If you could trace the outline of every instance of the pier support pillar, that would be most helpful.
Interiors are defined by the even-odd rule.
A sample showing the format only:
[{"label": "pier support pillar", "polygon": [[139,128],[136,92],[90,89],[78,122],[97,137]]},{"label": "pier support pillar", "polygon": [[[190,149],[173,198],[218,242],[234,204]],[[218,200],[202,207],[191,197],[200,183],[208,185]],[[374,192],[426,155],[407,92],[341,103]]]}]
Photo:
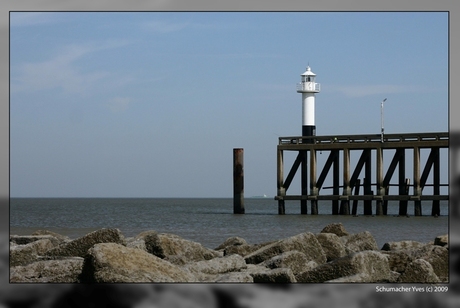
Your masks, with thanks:
[{"label": "pier support pillar", "polygon": [[413,185],[414,207],[414,216],[422,216],[422,211],[421,202],[419,198],[421,196],[422,192],[420,180],[420,148],[418,147],[414,147],[413,152],[414,156],[413,157],[413,181],[414,181]]},{"label": "pier support pillar", "polygon": [[377,194],[380,198],[376,200],[376,215],[384,215],[383,206],[383,197],[385,194],[385,189],[383,186],[383,150],[381,147],[377,148],[377,162],[376,166],[377,168],[376,172],[377,180]]},{"label": "pier support pillar", "polygon": [[[316,150],[311,150],[310,153],[310,195],[314,196],[315,198],[318,194],[317,181],[317,165]],[[317,200],[318,199],[314,198],[311,201],[311,215],[318,215],[318,205]]]},{"label": "pier support pillar", "polygon": [[244,174],[243,169],[244,163],[243,158],[244,150],[241,148],[233,148],[233,165],[234,195],[234,200],[233,204],[234,214],[245,214],[244,201]]},{"label": "pier support pillar", "polygon": [[[301,195],[303,196],[307,196],[308,194],[308,160],[307,162],[308,156],[308,151],[302,151],[301,153],[302,157],[301,172]],[[307,199],[302,199],[300,200],[301,206],[301,214],[307,214]]]},{"label": "pier support pillar", "polygon": [[[440,195],[440,149],[438,148],[433,148],[432,150],[434,155],[433,156],[433,195],[438,196]],[[440,200],[433,200],[432,203],[432,211],[431,215],[436,217],[440,215]]]}]

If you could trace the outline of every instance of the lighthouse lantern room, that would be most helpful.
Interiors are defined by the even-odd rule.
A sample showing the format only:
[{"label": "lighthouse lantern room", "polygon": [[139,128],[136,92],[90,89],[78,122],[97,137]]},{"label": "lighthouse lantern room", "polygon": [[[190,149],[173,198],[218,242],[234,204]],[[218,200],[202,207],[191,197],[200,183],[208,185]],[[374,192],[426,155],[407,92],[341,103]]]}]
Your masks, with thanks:
[{"label": "lighthouse lantern room", "polygon": [[301,76],[301,82],[297,84],[297,92],[302,94],[302,136],[316,136],[315,117],[315,94],[320,92],[320,84],[315,82],[316,75],[312,72],[310,67],[308,66],[305,72]]}]

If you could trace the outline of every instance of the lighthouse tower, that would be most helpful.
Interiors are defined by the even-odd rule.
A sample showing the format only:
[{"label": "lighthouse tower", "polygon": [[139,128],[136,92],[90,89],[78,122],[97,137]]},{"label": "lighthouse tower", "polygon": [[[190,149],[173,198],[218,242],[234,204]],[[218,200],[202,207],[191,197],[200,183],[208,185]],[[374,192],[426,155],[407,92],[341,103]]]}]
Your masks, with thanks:
[{"label": "lighthouse tower", "polygon": [[[297,84],[297,92],[302,94],[302,136],[316,136],[315,117],[315,94],[320,92],[320,84],[315,82],[316,74],[314,74],[309,66],[307,66],[306,70],[301,76],[301,82]],[[306,142],[312,142],[311,140]]]}]

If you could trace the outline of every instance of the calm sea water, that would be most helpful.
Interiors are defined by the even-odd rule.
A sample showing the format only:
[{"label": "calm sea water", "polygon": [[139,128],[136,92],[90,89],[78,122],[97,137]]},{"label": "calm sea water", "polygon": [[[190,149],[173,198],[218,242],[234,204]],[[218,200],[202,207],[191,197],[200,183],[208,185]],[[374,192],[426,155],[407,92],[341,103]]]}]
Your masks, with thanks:
[{"label": "calm sea water", "polygon": [[[242,237],[252,244],[289,237],[304,232],[318,233],[328,224],[341,222],[350,234],[370,230],[380,248],[387,241],[413,240],[423,242],[432,241],[437,235],[448,234],[448,201],[441,201],[441,217],[431,217],[431,202],[422,202],[422,212],[424,216],[395,217],[398,213],[398,202],[389,202],[388,216],[377,216],[369,217],[361,215],[357,217],[337,215],[331,215],[331,201],[319,202],[319,215],[300,215],[300,201],[286,202],[286,215],[277,215],[277,201],[267,198],[245,198],[245,214],[233,214],[233,199],[229,198],[216,199],[118,198],[10,198],[10,234],[27,235],[39,229],[47,229],[73,238],[77,238],[100,228],[119,228],[125,237],[132,237],[143,231],[152,230],[176,234],[184,238],[198,242],[209,248],[215,248],[228,238],[234,236]],[[408,214],[413,215],[413,203],[409,203]],[[358,214],[362,214],[362,202],[358,208]],[[375,212],[375,203],[372,208]]]}]

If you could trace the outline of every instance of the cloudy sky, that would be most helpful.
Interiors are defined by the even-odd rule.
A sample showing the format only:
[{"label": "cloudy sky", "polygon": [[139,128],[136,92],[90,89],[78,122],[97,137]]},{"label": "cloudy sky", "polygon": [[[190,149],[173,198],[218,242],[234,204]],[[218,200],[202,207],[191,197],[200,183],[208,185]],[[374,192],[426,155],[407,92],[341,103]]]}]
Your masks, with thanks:
[{"label": "cloudy sky", "polygon": [[232,197],[232,149],[241,146],[245,151],[245,195],[276,195],[276,147],[279,136],[301,135],[301,96],[294,87],[309,64],[321,85],[321,91],[316,97],[316,117],[317,135],[380,134],[380,102],[386,97],[384,112],[386,133],[448,131],[448,14],[444,12],[315,13],[311,12],[269,13],[161,13],[147,12],[37,13],[11,12],[10,18],[10,197]]}]

